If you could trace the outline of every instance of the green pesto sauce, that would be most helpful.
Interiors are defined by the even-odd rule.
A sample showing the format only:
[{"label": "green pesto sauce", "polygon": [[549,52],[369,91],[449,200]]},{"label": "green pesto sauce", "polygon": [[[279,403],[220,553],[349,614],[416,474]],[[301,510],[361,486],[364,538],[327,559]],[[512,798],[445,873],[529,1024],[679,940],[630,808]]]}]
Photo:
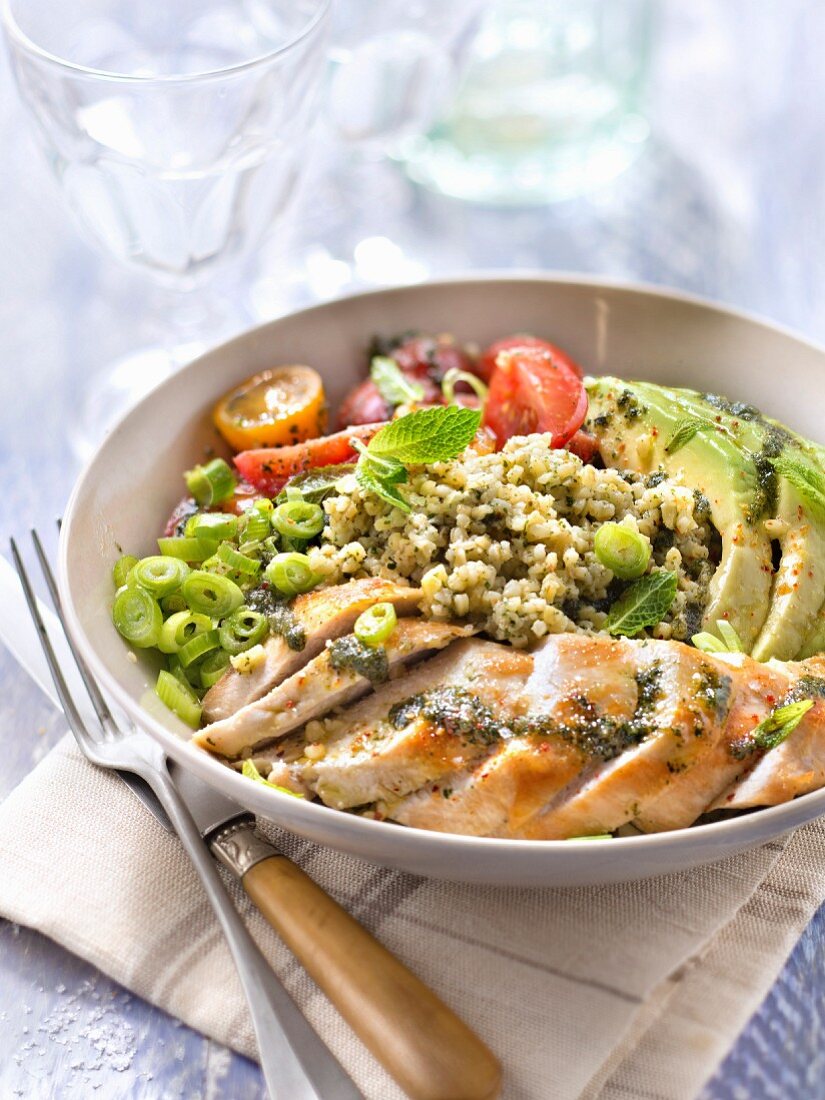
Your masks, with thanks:
[{"label": "green pesto sauce", "polygon": [[732,685],[731,677],[720,673],[709,665],[704,665],[701,671],[694,674],[692,678],[695,686],[694,696],[703,708],[711,712],[717,720],[721,720],[726,714],[730,704]]},{"label": "green pesto sauce", "polygon": [[298,621],[289,603],[282,598],[267,581],[246,594],[246,604],[253,610],[266,616],[272,633],[282,637],[290,649],[298,653],[306,647],[306,632]]},{"label": "green pesto sauce", "polygon": [[621,754],[626,748],[638,744],[653,732],[653,709],[661,694],[661,669],[657,662],[636,674],[638,692],[636,709],[630,719],[619,719],[602,713],[597,706],[582,694],[572,700],[574,711],[569,721],[562,722],[550,715],[515,718],[505,721],[497,719],[491,709],[474,695],[461,688],[440,687],[416,695],[395,705],[390,711],[389,720],[396,729],[402,729],[418,718],[424,718],[433,725],[472,744],[489,745],[515,737],[536,737],[559,738],[573,745],[586,756],[609,760]]},{"label": "green pesto sauce", "polygon": [[348,635],[333,642],[329,648],[330,662],[335,671],[353,671],[376,684],[386,682],[389,677],[389,663],[384,646],[368,647],[353,635]]}]

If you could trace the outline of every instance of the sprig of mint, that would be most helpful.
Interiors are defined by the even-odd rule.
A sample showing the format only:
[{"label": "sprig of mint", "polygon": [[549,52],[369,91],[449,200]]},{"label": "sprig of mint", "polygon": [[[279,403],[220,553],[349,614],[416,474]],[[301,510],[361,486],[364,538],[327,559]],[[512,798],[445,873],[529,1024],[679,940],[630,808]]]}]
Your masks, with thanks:
[{"label": "sprig of mint", "polygon": [[418,402],[424,398],[424,389],[422,385],[407,378],[403,373],[394,359],[387,356],[376,356],[371,359],[370,376],[377,387],[382,398],[390,405],[394,407],[399,405]]},{"label": "sprig of mint", "polygon": [[710,421],[696,417],[686,417],[678,421],[670,438],[665,446],[665,453],[673,455],[693,439],[698,432],[711,430],[716,426]]},{"label": "sprig of mint", "polygon": [[825,519],[825,477],[821,468],[815,465],[800,452],[790,453],[785,451],[776,457],[769,460],[776,473],[787,480],[796,489],[819,518]]},{"label": "sprig of mint", "polygon": [[640,578],[628,587],[611,607],[608,614],[607,627],[610,634],[632,637],[646,627],[655,625],[660,622],[669,609],[675,597],[677,589],[677,579],[675,573],[663,569],[655,571]]},{"label": "sprig of mint", "polygon": [[407,466],[451,460],[462,452],[473,439],[481,422],[481,413],[476,410],[454,405],[434,407],[414,412],[391,422],[380,429],[366,447],[360,440],[352,439],[351,444],[360,454],[354,474],[361,488],[406,512],[412,511],[410,507],[396,487],[408,481]]}]

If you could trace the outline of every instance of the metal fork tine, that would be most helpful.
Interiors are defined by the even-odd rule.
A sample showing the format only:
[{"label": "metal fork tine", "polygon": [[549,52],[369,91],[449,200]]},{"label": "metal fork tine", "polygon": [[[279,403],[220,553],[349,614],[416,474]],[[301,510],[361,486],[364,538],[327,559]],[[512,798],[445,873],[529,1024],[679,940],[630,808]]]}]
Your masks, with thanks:
[{"label": "metal fork tine", "polygon": [[37,531],[33,528],[30,533],[33,541],[38,560],[48,588],[51,599],[67,640],[68,646],[104,731],[111,737],[115,731],[115,722],[112,714],[85,662],[77,650],[68,630],[61,600],[54,575],[45,553]]},{"label": "metal fork tine", "polygon": [[37,604],[37,600],[15,541],[11,538],[10,546],[15,568],[22,586],[27,605],[37,630],[40,643],[50,671],[61,706],[72,730],[85,754],[95,757],[94,741],[89,733],[69,691],[58,662]]}]

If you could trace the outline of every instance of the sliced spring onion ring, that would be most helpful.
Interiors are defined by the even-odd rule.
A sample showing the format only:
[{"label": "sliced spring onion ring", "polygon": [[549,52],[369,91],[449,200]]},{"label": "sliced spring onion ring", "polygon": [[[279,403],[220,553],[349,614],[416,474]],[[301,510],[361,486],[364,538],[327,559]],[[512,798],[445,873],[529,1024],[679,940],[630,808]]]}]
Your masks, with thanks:
[{"label": "sliced spring onion ring", "polygon": [[386,601],[374,605],[366,610],[359,616],[354,625],[353,632],[359,641],[372,648],[376,648],[384,643],[394,631],[397,623],[397,617],[394,605]]},{"label": "sliced spring onion ring", "polygon": [[190,571],[188,565],[180,559],[163,555],[155,555],[143,559],[134,567],[132,575],[135,582],[156,598],[167,596],[179,589],[183,581]]},{"label": "sliced spring onion ring", "polygon": [[248,510],[245,514],[242,525],[243,531],[243,540],[248,542],[255,541],[261,541],[269,535],[271,530],[269,514],[256,506]]},{"label": "sliced spring onion ring", "polygon": [[198,563],[204,560],[214,552],[213,548],[194,537],[166,537],[157,539],[159,549],[162,555],[179,559],[187,562]]},{"label": "sliced spring onion ring", "polygon": [[219,633],[221,647],[228,653],[234,655],[245,651],[260,642],[268,632],[269,626],[265,616],[248,608],[242,607],[236,611],[221,624]]},{"label": "sliced spring onion ring", "polygon": [[726,648],[730,652],[744,652],[744,646],[735,628],[727,620],[719,619],[716,623],[717,630]]},{"label": "sliced spring onion ring", "polygon": [[233,570],[247,576],[254,576],[259,571],[261,564],[259,560],[251,558],[239,552],[229,542],[224,542],[219,545],[217,553],[219,559]]},{"label": "sliced spring onion ring", "polygon": [[177,655],[181,665],[185,670],[196,660],[220,646],[220,635],[218,629],[212,629],[195,635],[182,646]]},{"label": "sliced spring onion ring", "polygon": [[649,540],[633,529],[614,522],[608,522],[601,525],[595,534],[594,545],[595,555],[599,562],[621,579],[628,580],[638,578],[646,572],[651,557],[651,546]]},{"label": "sliced spring onion ring", "polygon": [[457,383],[462,382],[470,386],[477,396],[482,409],[487,399],[488,393],[488,386],[475,374],[455,368],[451,368],[444,375],[441,385],[445,403],[449,405],[455,403],[455,387]]},{"label": "sliced spring onion ring", "polygon": [[223,619],[243,604],[244,600],[243,593],[236,583],[225,576],[203,570],[194,570],[187,576],[181,587],[181,591],[190,609],[194,612],[210,616],[215,619]]},{"label": "sliced spring onion ring", "polygon": [[231,497],[238,483],[231,469],[224,459],[217,457],[204,465],[198,465],[184,474],[188,490],[200,507],[208,507]]},{"label": "sliced spring onion ring", "polygon": [[131,571],[138,563],[138,559],[130,555],[123,555],[115,564],[112,571],[112,575],[115,589],[118,589],[127,583],[127,579]]},{"label": "sliced spring onion ring", "polygon": [[237,516],[226,513],[215,512],[217,513],[198,513],[189,520],[186,530],[187,534],[208,542],[217,543],[225,539],[234,539],[237,535],[239,523]]},{"label": "sliced spring onion ring", "polygon": [[311,539],[322,531],[325,523],[324,512],[320,505],[307,502],[302,499],[288,499],[287,502],[276,507],[271,518],[272,525],[279,534],[288,538],[304,541]]},{"label": "sliced spring onion ring", "polygon": [[172,614],[163,624],[156,644],[163,653],[177,654],[192,638],[209,631],[213,628],[213,621],[206,615],[200,614],[187,610]]},{"label": "sliced spring onion ring", "polygon": [[163,625],[163,616],[159,605],[149,593],[140,587],[123,587],[115,597],[112,614],[114,624],[123,637],[131,644],[139,648],[147,648],[158,644]]},{"label": "sliced spring onion ring", "polygon": [[202,708],[192,688],[187,688],[182,681],[166,670],[160,670],[155,690],[161,701],[190,727],[197,728],[201,722]]},{"label": "sliced spring onion ring", "polygon": [[199,666],[199,678],[203,688],[208,689],[222,678],[229,664],[229,655],[223,648],[211,651]]},{"label": "sliced spring onion ring", "polygon": [[186,603],[182,596],[179,592],[175,592],[161,599],[160,604],[165,615],[170,615],[179,612],[188,610]]},{"label": "sliced spring onion ring", "polygon": [[280,593],[289,597],[311,590],[319,583],[320,578],[312,570],[309,559],[305,554],[294,552],[276,554],[265,570],[266,579],[270,581]]}]

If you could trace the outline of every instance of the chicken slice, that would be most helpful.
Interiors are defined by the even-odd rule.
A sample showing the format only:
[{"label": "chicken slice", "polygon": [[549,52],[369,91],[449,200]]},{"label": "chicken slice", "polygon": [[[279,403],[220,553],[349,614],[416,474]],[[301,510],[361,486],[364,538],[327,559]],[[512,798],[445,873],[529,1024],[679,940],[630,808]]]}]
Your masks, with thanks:
[{"label": "chicken slice", "polygon": [[[459,771],[493,750],[499,734],[492,716],[513,717],[533,663],[531,655],[493,642],[466,639],[451,646],[446,652],[423,663],[402,678],[384,685],[340,719],[329,719],[326,724],[330,730],[323,759],[305,764],[303,779],[326,804],[342,809],[379,801],[393,802],[448,773]],[[441,700],[453,710],[454,720],[444,724],[428,716],[421,696],[435,688],[442,693]]]},{"label": "chicken slice", "polygon": [[[592,759],[582,747],[561,736],[528,734],[510,739],[468,773],[451,775],[387,808],[389,817],[409,826],[480,836],[515,836],[523,823],[543,809]],[[585,696],[605,713],[633,713],[637,698],[637,681],[620,666],[626,655],[623,642],[585,639],[575,635],[562,635],[549,638],[534,656],[532,668],[515,710],[530,717],[552,713],[560,684],[567,683],[572,693]],[[556,713],[560,724],[565,715]],[[569,676],[572,663],[573,679]]]},{"label": "chicken slice", "polygon": [[714,665],[730,678],[731,696],[727,721],[710,731],[701,760],[701,766],[674,775],[659,797],[643,807],[633,823],[644,832],[666,831],[690,826],[747,766],[747,761],[737,757],[731,749],[768,715],[787,689],[788,675],[779,663],[761,664],[742,654],[713,655]]},{"label": "chicken slice", "polygon": [[[368,692],[372,686],[369,679],[350,668],[334,669],[330,649],[325,649],[303,667],[259,699],[242,707],[232,715],[197,731],[192,740],[201,747],[228,757],[233,757],[266,741],[282,737],[338,706],[349,704]],[[456,639],[473,634],[476,628],[414,618],[401,618],[384,647],[390,674],[430,652],[442,649]]]},{"label": "chicken slice", "polygon": [[[707,808],[712,809],[739,810],[782,803],[825,786],[825,657],[818,657],[799,663],[790,663],[782,667],[790,679],[789,689],[793,697],[800,700],[808,698],[815,703],[787,738],[774,748],[757,756],[755,763],[752,756],[745,757],[740,768],[742,774]],[[780,706],[785,700],[778,698]]]},{"label": "chicken slice", "polygon": [[557,739],[529,736],[515,738],[502,744],[468,772],[451,774],[387,807],[387,816],[407,826],[466,835],[503,837],[516,835],[523,820],[540,811],[550,799],[580,772],[587,759],[575,746]]},{"label": "chicken slice", "polygon": [[562,726],[593,737],[591,765],[540,812],[522,824],[515,835],[528,839],[557,839],[611,832],[640,815],[640,810],[666,787],[673,775],[695,767],[714,728],[721,726],[726,719],[731,677],[719,672],[701,652],[677,642],[641,642],[572,638],[541,653],[545,704]]},{"label": "chicken slice", "polygon": [[290,606],[296,623],[303,631],[306,639],[304,647],[296,652],[281,636],[271,635],[265,643],[266,658],[263,663],[250,673],[242,674],[231,668],[206,694],[203,701],[204,722],[213,723],[227,718],[243,707],[259,699],[276,686],[303,667],[323,650],[327,641],[351,632],[356,619],[366,609],[378,602],[392,602],[399,615],[415,613],[421,598],[421,591],[382,578],[366,578],[335,586],[322,587],[297,597]]}]

